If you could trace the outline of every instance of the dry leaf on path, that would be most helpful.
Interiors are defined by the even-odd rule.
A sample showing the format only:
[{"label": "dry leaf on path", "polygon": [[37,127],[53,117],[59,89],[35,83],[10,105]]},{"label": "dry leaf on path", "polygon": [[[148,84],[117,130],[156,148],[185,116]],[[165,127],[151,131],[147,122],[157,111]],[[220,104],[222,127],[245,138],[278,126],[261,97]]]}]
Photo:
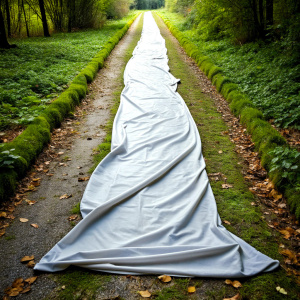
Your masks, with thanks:
[{"label": "dry leaf on path", "polygon": [[170,282],[172,279],[170,276],[166,275],[160,275],[162,276],[158,276],[158,279],[163,282],[166,283]]},{"label": "dry leaf on path", "polygon": [[61,196],[60,195],[60,199],[67,199],[73,196],[71,195],[73,194],[67,195],[69,194],[65,194]]},{"label": "dry leaf on path", "polygon": [[29,286],[28,285],[25,289],[20,292],[22,294],[26,293],[30,291],[31,291],[31,287]]},{"label": "dry leaf on path", "polygon": [[222,221],[226,224],[230,225],[232,224],[228,221],[226,220]]},{"label": "dry leaf on path", "polygon": [[230,298],[225,298],[222,300],[239,300],[240,298],[240,294],[236,294],[236,295]]},{"label": "dry leaf on path", "polygon": [[29,225],[31,225],[31,226],[37,229],[38,227],[39,229],[39,225],[34,223]]},{"label": "dry leaf on path", "polygon": [[20,218],[20,220],[19,218],[20,222],[24,223],[30,221],[28,219],[24,218]]},{"label": "dry leaf on path", "polygon": [[28,262],[26,266],[30,268],[33,268],[35,266],[35,262],[36,261],[32,260]]},{"label": "dry leaf on path", "polygon": [[79,182],[86,181],[87,181],[91,178],[88,176],[86,177],[79,177],[78,180]]},{"label": "dry leaf on path", "polygon": [[34,259],[34,255],[30,256],[24,256],[20,261],[23,263],[30,261]]},{"label": "dry leaf on path", "polygon": [[29,200],[27,199],[25,200],[28,205],[33,205],[37,202],[34,200]]},{"label": "dry leaf on path", "polygon": [[145,291],[139,291],[138,293],[144,298],[150,298],[151,297],[151,293],[147,290]]},{"label": "dry leaf on path", "polygon": [[68,217],[68,219],[69,221],[73,221],[77,219],[78,217],[78,215],[72,215]]},{"label": "dry leaf on path", "polygon": [[194,293],[195,293],[196,289],[195,286],[189,286],[188,289],[188,293],[191,293],[189,294]]},{"label": "dry leaf on path", "polygon": [[31,284],[35,282],[37,278],[37,276],[33,276],[35,277],[31,277],[24,280],[26,282],[29,284]]}]

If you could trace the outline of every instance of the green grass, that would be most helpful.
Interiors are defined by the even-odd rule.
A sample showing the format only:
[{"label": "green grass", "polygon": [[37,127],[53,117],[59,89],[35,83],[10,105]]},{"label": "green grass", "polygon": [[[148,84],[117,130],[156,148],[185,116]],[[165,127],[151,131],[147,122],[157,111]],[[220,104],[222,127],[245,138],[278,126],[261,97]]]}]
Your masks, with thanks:
[{"label": "green grass", "polygon": [[55,281],[59,284],[59,288],[57,293],[54,299],[70,300],[91,299],[95,299],[98,290],[102,288],[106,283],[110,281],[111,277],[110,275],[105,275],[101,274],[91,271],[87,271],[81,270],[77,268],[73,268],[68,270],[61,274],[53,275]]},{"label": "green grass", "polygon": [[[262,214],[260,208],[250,205],[256,199],[249,191],[242,174],[242,167],[238,158],[234,150],[234,146],[227,135],[221,134],[228,129],[216,107],[213,100],[203,94],[199,87],[198,80],[180,57],[169,38],[164,37],[168,48],[169,64],[172,74],[177,78],[182,79],[178,91],[186,102],[198,128],[202,142],[203,154],[206,160],[208,174],[220,172],[227,178],[226,182],[233,185],[233,188],[227,189],[222,189],[221,185],[226,181],[211,181],[211,185],[217,202],[218,210],[222,220],[228,220],[232,225],[225,225],[231,232],[237,235],[253,246],[258,250],[274,259],[282,260],[282,256],[278,253],[278,241],[283,242],[280,236],[269,228],[266,223],[262,218]],[[278,271],[257,276],[243,281],[243,288],[239,291],[245,299],[297,299],[297,288],[295,283],[288,277],[283,269],[279,269]],[[288,297],[286,297],[276,291],[278,284],[289,292]],[[162,26],[162,22],[157,18],[159,25]],[[220,149],[223,153],[219,154]]]},{"label": "green grass", "polygon": [[19,47],[6,50],[1,50],[0,59],[0,131],[14,124],[28,124],[47,107],[48,103],[65,89],[70,82],[82,68],[86,66],[95,55],[101,50],[108,40],[132,18],[135,12],[131,12],[128,16],[120,20],[107,21],[103,28],[96,30],[88,30],[69,33],[60,33],[54,34],[49,38],[39,37],[11,40],[11,42],[16,43]]},{"label": "green grass", "polygon": [[179,14],[162,11],[160,12],[171,21],[172,25],[179,29],[191,42],[193,42],[202,53],[210,57],[212,63],[221,68],[225,76],[229,78],[232,82],[238,84],[241,91],[245,93],[253,104],[263,111],[264,116],[268,119],[273,119],[276,125],[284,128],[288,127],[292,127],[300,129],[300,96],[299,92],[300,88],[299,77],[300,72],[299,55],[290,49],[289,50],[283,42],[274,42],[268,43],[262,42],[250,43],[242,45],[234,45],[230,39],[208,40],[198,33],[197,29],[188,29],[186,23],[186,19]]}]

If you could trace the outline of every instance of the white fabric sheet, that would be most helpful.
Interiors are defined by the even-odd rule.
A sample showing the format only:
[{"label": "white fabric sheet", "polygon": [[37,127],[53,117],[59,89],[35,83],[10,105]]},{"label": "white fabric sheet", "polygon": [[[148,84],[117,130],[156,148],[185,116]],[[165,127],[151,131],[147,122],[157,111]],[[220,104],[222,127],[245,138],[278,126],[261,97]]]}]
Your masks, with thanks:
[{"label": "white fabric sheet", "polygon": [[275,270],[279,263],[264,255],[236,236],[227,231],[222,225],[218,214],[214,197],[209,183],[201,150],[201,141],[195,124],[183,100],[176,91],[178,80],[169,73],[167,52],[164,41],[150,12],[146,13],[144,19],[144,25],[141,39],[134,51],[133,56],[127,65],[124,76],[125,87],[122,93],[120,106],[114,121],[111,152],[98,166],[91,177],[86,189],[81,203],[82,221],[47,253],[34,269],[53,272],[62,270],[72,265],[88,268],[93,270],[124,274],[167,274],[175,276],[240,277],[255,275],[260,272]]}]

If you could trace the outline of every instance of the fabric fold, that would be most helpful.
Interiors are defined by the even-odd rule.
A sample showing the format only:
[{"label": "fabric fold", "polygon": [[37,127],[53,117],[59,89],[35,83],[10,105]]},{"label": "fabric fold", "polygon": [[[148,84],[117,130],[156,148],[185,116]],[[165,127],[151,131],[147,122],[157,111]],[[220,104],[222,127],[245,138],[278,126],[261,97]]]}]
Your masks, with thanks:
[{"label": "fabric fold", "polygon": [[271,259],[225,229],[218,214],[215,199],[207,175],[201,149],[201,141],[197,128],[189,111],[182,98],[176,91],[179,80],[169,72],[167,52],[164,41],[150,12],[144,14],[144,22],[142,35],[124,72],[124,81],[125,87],[122,92],[120,106],[116,115],[113,126],[111,151],[94,171],[84,193],[81,203],[82,221],[75,227],[47,253],[35,267],[35,269],[52,272],[63,270],[72,265],[105,272],[123,274],[166,274],[176,276],[196,276],[237,278],[254,275],[261,272],[271,271],[278,267],[279,262]]}]

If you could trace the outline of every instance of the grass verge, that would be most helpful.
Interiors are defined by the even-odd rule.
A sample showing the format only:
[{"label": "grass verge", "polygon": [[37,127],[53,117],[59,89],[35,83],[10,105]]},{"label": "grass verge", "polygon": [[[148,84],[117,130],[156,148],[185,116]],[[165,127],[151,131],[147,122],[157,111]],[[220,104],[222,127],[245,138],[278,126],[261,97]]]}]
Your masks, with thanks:
[{"label": "grass verge", "polygon": [[87,84],[93,80],[99,69],[103,67],[104,61],[115,46],[127,31],[133,22],[137,15],[133,19],[128,22],[122,29],[118,30],[116,34],[107,41],[105,45],[94,57],[89,63],[74,79],[67,90],[66,90],[43,111],[42,114],[35,118],[33,122],[16,138],[12,142],[0,145],[0,202],[7,200],[14,192],[17,184],[17,180],[21,178],[25,175],[26,171],[42,150],[45,144],[49,142],[51,130],[55,127],[59,126],[64,117],[71,113],[76,105],[80,103],[81,99],[85,97],[87,90]]},{"label": "grass verge", "polygon": [[255,108],[254,104],[250,101],[244,93],[240,91],[239,85],[233,83],[228,77],[224,76],[222,69],[216,66],[209,57],[202,54],[194,43],[183,33],[177,28],[175,22],[170,20],[161,13],[158,14],[162,17],[165,23],[189,56],[194,59],[200,68],[210,79],[217,89],[225,98],[230,104],[231,111],[237,116],[240,117],[241,121],[251,135],[256,148],[260,155],[262,166],[268,171],[268,175],[275,185],[286,197],[291,211],[295,213],[296,217],[300,220],[300,155],[295,149],[291,149],[286,141],[271,124],[264,120],[262,112]]},{"label": "grass verge", "polygon": [[[222,186],[226,181],[211,181],[212,188],[217,202],[219,213],[222,219],[229,221],[232,225],[226,225],[227,229],[241,238],[263,253],[275,259],[281,260],[283,259],[279,252],[278,241],[284,242],[277,232],[271,231],[262,217],[260,209],[251,205],[254,200],[253,194],[249,192],[248,186],[245,182],[241,172],[241,166],[233,145],[228,136],[222,134],[227,128],[216,108],[212,99],[202,93],[199,87],[197,78],[181,57],[169,36],[162,31],[162,35],[166,40],[166,45],[168,49],[169,65],[172,73],[176,78],[180,78],[182,84],[179,85],[178,91],[185,100],[188,107],[198,127],[202,142],[203,154],[206,160],[208,174],[220,172],[227,178],[226,183],[232,184],[234,188],[223,189]],[[283,269],[279,269],[278,271],[264,274],[251,278],[242,281],[243,286],[239,291],[243,298],[248,299],[297,299],[298,288],[291,278],[287,276]],[[217,291],[210,291],[208,296],[212,299],[223,299],[223,296]],[[276,291],[276,286],[282,286],[288,293],[287,297],[281,294]],[[160,28],[165,27],[162,21],[158,16],[154,16]],[[163,299],[172,299],[165,296]],[[199,285],[202,283],[199,278]],[[218,153],[222,149],[222,154]]]}]

